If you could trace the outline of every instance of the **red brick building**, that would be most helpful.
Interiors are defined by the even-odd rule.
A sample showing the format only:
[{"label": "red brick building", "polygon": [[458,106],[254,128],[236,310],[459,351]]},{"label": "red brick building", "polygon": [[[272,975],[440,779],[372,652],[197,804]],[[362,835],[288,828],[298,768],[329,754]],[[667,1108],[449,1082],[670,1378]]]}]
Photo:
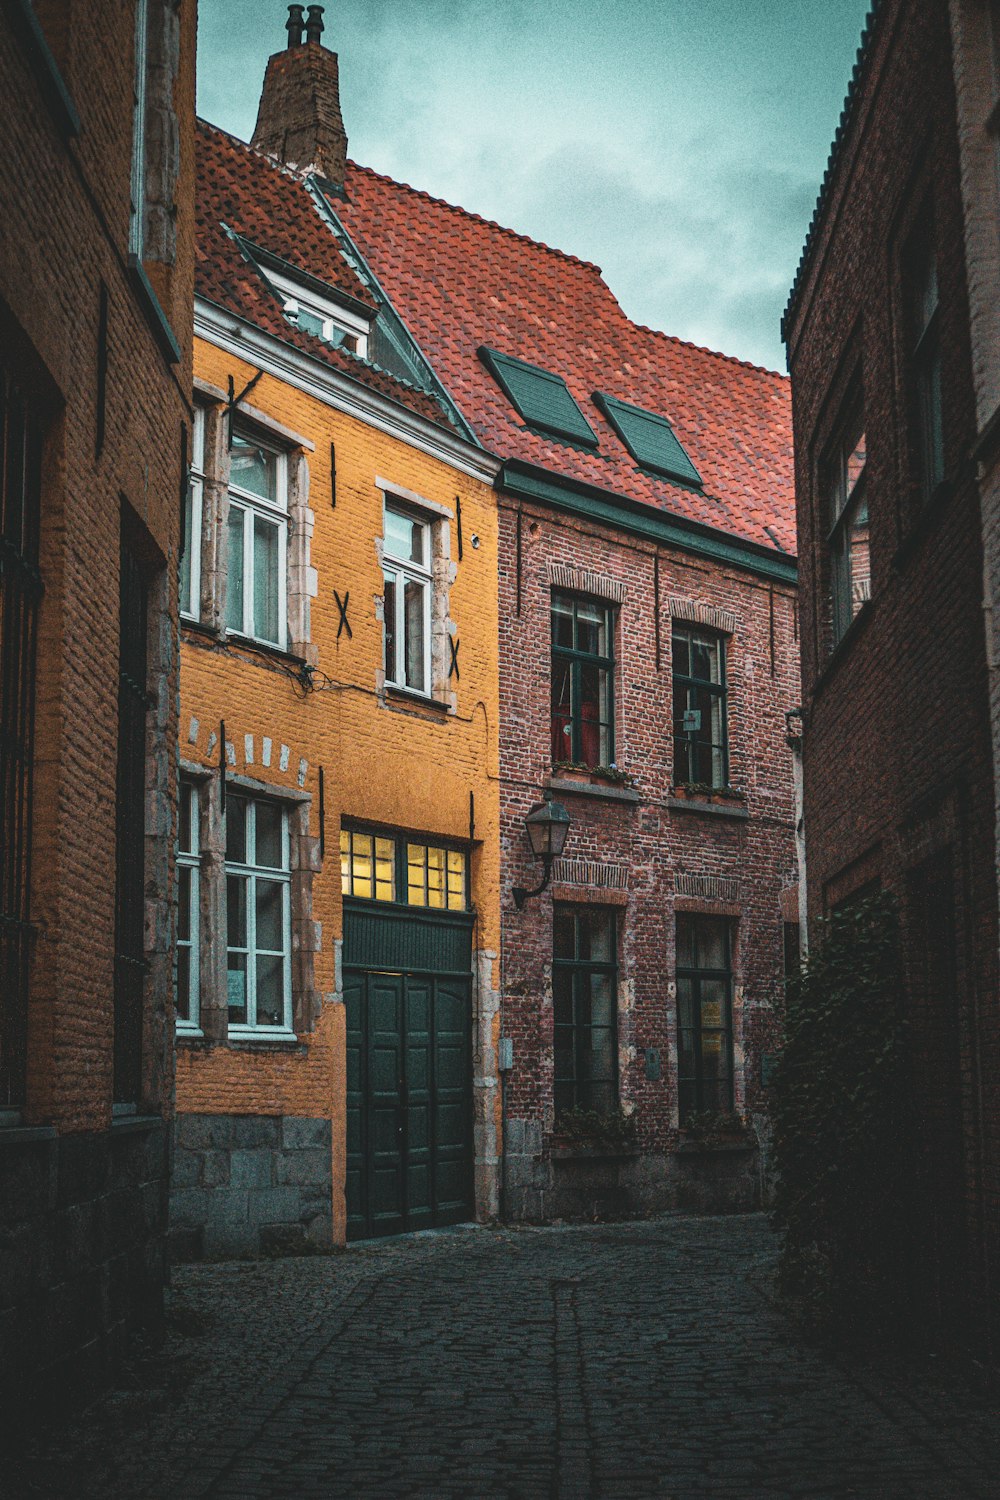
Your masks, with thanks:
[{"label": "red brick building", "polygon": [[0,1348],[0,1402],[6,1420],[38,1394],[93,1382],[107,1373],[138,1323],[154,1329],[161,1317],[171,1091],[172,892],[177,700],[177,572],[190,426],[193,224],[194,0],[136,0],[125,6],[12,2],[0,22],[0,151],[4,221],[0,244],[0,608]]},{"label": "red brick building", "polygon": [[964,217],[949,12],[946,1],[882,0],[870,21],[784,325],[792,377],[801,569],[805,816],[810,924],[860,891],[879,884],[898,897],[911,1024],[914,1161],[922,1232],[911,1271],[921,1322],[988,1352],[997,1332],[996,1262],[1000,1246],[1000,1028],[997,1011],[997,910],[994,781],[984,597],[984,553],[977,467],[987,456],[982,434],[993,408],[976,416],[965,234],[976,226]]},{"label": "red brick building", "polygon": [[[785,714],[798,702],[796,583],[788,388],[783,378],[636,326],[627,319],[595,267],[349,162],[343,190],[326,199],[482,443],[499,458],[502,890],[502,1211],[515,1218],[644,1210],[675,1203],[731,1207],[758,1202],[757,1153],[745,1140],[727,1152],[704,1153],[682,1129],[693,1115],[746,1114],[766,1142],[766,1068],[775,1046],[785,947],[797,920],[792,778]],[[573,823],[545,892],[517,907],[512,891],[538,885],[544,869],[531,855],[523,820],[546,793],[565,806]],[[585,1155],[563,1137],[568,1126],[593,1138]],[[593,1115],[618,1117],[618,1127],[596,1126]]]}]

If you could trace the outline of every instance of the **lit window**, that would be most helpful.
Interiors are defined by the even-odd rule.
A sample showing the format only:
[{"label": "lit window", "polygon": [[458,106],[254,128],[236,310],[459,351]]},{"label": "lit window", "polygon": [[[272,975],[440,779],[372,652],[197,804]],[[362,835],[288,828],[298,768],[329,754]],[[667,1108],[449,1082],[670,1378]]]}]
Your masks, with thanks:
[{"label": "lit window", "polygon": [[704,1111],[727,1113],[733,1109],[732,977],[730,951],[730,925],[725,919],[698,915],[680,914],[677,918],[677,987],[679,1062],[678,1078],[680,1123],[682,1127],[693,1113]]},{"label": "lit window", "polygon": [[200,1016],[199,971],[200,848],[199,837],[199,792],[197,786],[187,779],[181,779],[179,789],[179,815],[177,864],[176,1008],[177,1028],[182,1031],[198,1029]]},{"label": "lit window", "polygon": [[229,791],[226,808],[227,984],[229,1032],[291,1030],[290,919],[290,883],[288,821],[286,810],[276,802],[254,799]]},{"label": "lit window", "polygon": [[567,1110],[582,1109],[604,1114],[613,1112],[618,1105],[616,920],[613,912],[596,908],[556,906],[553,921],[554,1099],[556,1117]]},{"label": "lit window", "polygon": [[869,514],[865,483],[866,445],[863,415],[857,403],[850,417],[835,440],[824,466],[823,486],[829,527],[830,585],[833,645],[838,643],[871,594],[870,539]]},{"label": "lit window", "polygon": [[430,694],[431,558],[432,524],[388,503],[385,508],[385,533],[383,555],[385,647],[385,674],[387,683],[426,695]]},{"label": "lit window", "polygon": [[941,374],[941,357],[936,256],[932,227],[923,226],[908,247],[904,257],[904,293],[911,404],[911,425],[915,474],[920,502],[926,505],[944,477]]},{"label": "lit window", "polygon": [[678,784],[696,784],[723,788],[728,780],[725,644],[723,637],[688,626],[675,625],[673,632],[673,705],[674,781]]},{"label": "lit window", "polygon": [[436,910],[464,911],[468,909],[467,856],[463,850],[351,829],[343,829],[340,836],[342,891],[344,895],[379,901],[399,901],[409,905]]},{"label": "lit window", "polygon": [[395,901],[395,849],[393,840],[368,833],[344,829],[340,836],[342,888],[344,894],[369,899]]},{"label": "lit window", "polygon": [[263,444],[257,437],[237,431],[233,438],[230,460],[226,624],[230,631],[283,648],[286,642],[287,461],[285,455]]},{"label": "lit window", "polygon": [[551,744],[553,763],[571,762],[589,767],[610,766],[614,760],[613,731],[613,609],[608,605],[569,594],[553,592],[552,603]]},{"label": "lit window", "polygon": [[204,442],[205,414],[203,409],[195,408],[192,430],[192,448],[190,478],[185,500],[184,523],[184,548],[180,563],[179,609],[183,616],[198,619],[200,612],[200,576],[204,475]]}]

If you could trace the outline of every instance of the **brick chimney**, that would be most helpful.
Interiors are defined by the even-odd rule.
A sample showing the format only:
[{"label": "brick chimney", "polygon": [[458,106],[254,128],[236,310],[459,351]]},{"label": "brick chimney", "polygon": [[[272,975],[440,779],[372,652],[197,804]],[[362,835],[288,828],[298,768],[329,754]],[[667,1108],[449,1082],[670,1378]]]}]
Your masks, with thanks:
[{"label": "brick chimney", "polygon": [[320,38],[324,28],[322,5],[309,5],[307,17],[303,18],[304,5],[289,5],[287,49],[269,57],[252,144],[257,149],[298,170],[314,170],[339,188],[343,186],[347,153],[347,137],[342,118],[339,94],[338,56],[321,44]]}]

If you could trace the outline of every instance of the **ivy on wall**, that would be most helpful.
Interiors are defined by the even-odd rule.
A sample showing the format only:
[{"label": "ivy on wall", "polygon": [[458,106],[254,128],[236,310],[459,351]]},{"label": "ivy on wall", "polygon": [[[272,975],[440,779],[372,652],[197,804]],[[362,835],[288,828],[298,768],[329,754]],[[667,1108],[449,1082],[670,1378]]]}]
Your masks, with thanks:
[{"label": "ivy on wall", "polygon": [[911,1139],[906,1084],[906,1030],[902,999],[897,918],[893,898],[881,892],[837,910],[825,925],[805,967],[789,988],[785,1045],[772,1082],[772,1111],[778,1180],[773,1218],[784,1234],[780,1270],[783,1287],[797,1297],[805,1320],[815,1328],[844,1338],[901,1328],[909,1299],[908,1274],[911,1220],[908,1157]]}]

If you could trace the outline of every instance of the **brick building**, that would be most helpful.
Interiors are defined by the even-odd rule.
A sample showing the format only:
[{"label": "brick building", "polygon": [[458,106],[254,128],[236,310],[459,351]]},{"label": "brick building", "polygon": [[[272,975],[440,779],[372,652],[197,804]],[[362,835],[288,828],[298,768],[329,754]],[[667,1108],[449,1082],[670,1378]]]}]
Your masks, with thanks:
[{"label": "brick building", "polygon": [[[794,946],[797,900],[791,763],[785,714],[798,700],[795,548],[788,388],[783,378],[634,325],[625,316],[595,267],[349,162],[342,188],[325,193],[328,209],[359,249],[481,442],[499,458],[502,1025],[505,1044],[502,1120],[504,1212],[515,1218],[641,1210],[675,1203],[733,1207],[758,1201],[757,1153],[747,1141],[707,1153],[683,1130],[693,1115],[744,1114],[766,1142],[766,1066],[776,1041],[785,938]],[[516,907],[513,888],[538,886],[544,868],[531,857],[524,818],[547,792],[573,820],[546,891]],[[585,1154],[564,1139],[566,1126],[593,1134]],[[593,1114],[619,1121],[603,1140]]]},{"label": "brick building", "polygon": [[495,1129],[499,848],[495,463],[468,430],[360,258],[344,244],[309,173],[262,153],[285,142],[328,183],[342,180],[347,137],[316,103],[336,92],[336,58],[291,10],[288,47],[269,60],[254,147],[203,123],[197,129],[198,263],[195,310],[195,465],[188,524],[192,544],[181,582],[181,831],[179,875],[176,1139],[171,1216],[173,1246],[180,1256],[264,1253],[493,1215],[497,1205]]},{"label": "brick building", "polygon": [[[923,1326],[989,1352],[997,1333],[996,1263],[1000,1244],[1000,1125],[995,786],[989,662],[995,659],[984,625],[984,561],[996,557],[995,500],[987,507],[996,399],[996,143],[983,135],[996,91],[985,5],[954,5],[954,53],[947,4],[884,0],[872,13],[784,324],[792,378],[801,574],[805,818],[810,922],[875,884],[898,896],[911,1024],[914,1171],[922,1229],[910,1273]],[[988,562],[986,605],[993,597],[995,561]]]},{"label": "brick building", "polygon": [[193,272],[194,0],[140,0],[125,6],[13,2],[0,19],[0,84],[6,104],[0,120],[4,215],[0,247],[0,453],[0,1075],[0,1393],[5,1421],[38,1394],[101,1379],[138,1323],[155,1329],[161,1314],[173,1054],[169,1029],[177,678],[176,595],[181,503],[191,431],[190,360]]}]

